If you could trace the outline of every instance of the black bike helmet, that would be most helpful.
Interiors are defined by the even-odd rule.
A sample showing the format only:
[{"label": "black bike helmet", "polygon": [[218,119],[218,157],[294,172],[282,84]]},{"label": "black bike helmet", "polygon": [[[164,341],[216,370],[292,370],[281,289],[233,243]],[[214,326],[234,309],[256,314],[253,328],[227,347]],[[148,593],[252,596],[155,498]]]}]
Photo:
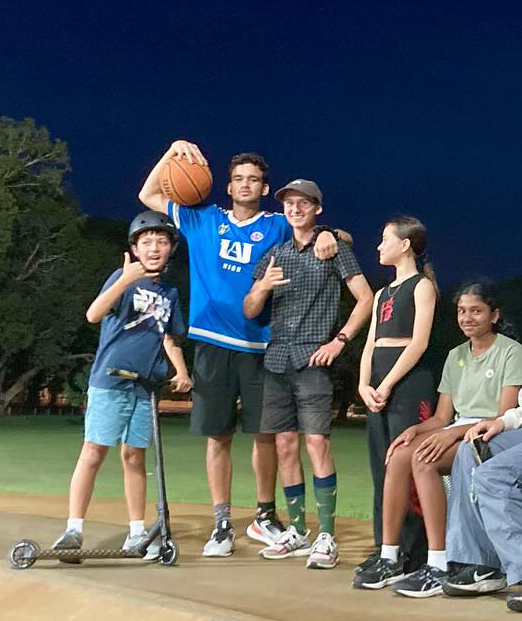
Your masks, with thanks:
[{"label": "black bike helmet", "polygon": [[140,214],[134,218],[129,227],[128,238],[129,244],[135,244],[138,236],[142,231],[151,230],[164,231],[170,236],[172,248],[171,255],[174,253],[179,243],[179,234],[172,220],[166,214],[156,211],[150,210]]}]

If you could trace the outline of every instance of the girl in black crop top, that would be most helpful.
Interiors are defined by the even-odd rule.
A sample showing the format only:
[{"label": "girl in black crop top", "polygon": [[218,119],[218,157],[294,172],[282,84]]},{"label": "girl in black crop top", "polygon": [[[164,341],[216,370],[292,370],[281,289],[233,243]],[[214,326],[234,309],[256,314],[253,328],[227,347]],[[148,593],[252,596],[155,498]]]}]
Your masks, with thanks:
[{"label": "girl in black crop top", "polygon": [[[411,217],[403,217],[388,222],[383,231],[382,242],[378,247],[380,264],[394,266],[396,272],[394,281],[376,294],[371,325],[361,360],[359,391],[369,410],[375,413],[381,411],[385,406],[396,383],[410,371],[421,358],[427,347],[432,326],[435,306],[438,291],[431,264],[427,261],[426,250],[426,229],[420,221]],[[403,351],[385,377],[381,378],[379,385],[372,385],[371,380],[372,359],[376,350],[382,347],[396,347],[405,346]],[[404,339],[411,339],[405,345]],[[392,339],[402,339],[394,343]]]},{"label": "girl in black crop top", "polygon": [[[375,545],[380,547],[382,543],[382,505],[386,451],[393,440],[411,425],[419,422],[419,417],[430,417],[435,394],[433,379],[430,372],[422,362],[422,357],[427,347],[433,320],[437,291],[432,268],[426,257],[426,229],[420,221],[410,216],[388,221],[383,231],[382,241],[378,247],[380,263],[395,267],[395,278],[391,284],[378,292],[375,297],[371,324],[366,344],[361,358],[359,392],[369,410],[366,425],[369,438],[369,453],[374,489],[374,508],[373,512]],[[403,550],[409,554],[411,559],[408,571],[412,571],[425,562],[427,549],[424,526],[420,515],[412,515],[406,520],[401,543]]]}]

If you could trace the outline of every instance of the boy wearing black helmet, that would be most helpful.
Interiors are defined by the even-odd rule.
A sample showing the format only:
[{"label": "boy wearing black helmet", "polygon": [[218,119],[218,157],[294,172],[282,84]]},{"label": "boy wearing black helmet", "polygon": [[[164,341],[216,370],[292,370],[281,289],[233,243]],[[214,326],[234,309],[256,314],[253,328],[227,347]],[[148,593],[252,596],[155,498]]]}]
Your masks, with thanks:
[{"label": "boy wearing black helmet", "polygon": [[175,384],[178,391],[188,391],[192,386],[177,338],[184,330],[177,290],[159,278],[178,243],[178,233],[172,221],[164,214],[151,211],[138,215],[132,222],[129,229],[129,245],[137,261],[132,262],[129,253],[125,252],[124,265],[110,276],[86,313],[89,323],[101,323],[100,341],[89,381],[84,443],[70,484],[69,515],[66,529],[54,544],[55,548],[81,548],[83,539],[83,520],[89,504],[97,473],[110,447],[121,442],[121,455],[130,531],[123,547],[127,549],[139,546],[145,534],[144,522],[146,490],[145,451],[151,441],[152,425],[149,396],[144,388],[135,382],[106,375],[107,368],[113,367],[133,371],[157,385],[163,384],[167,371],[166,354],[176,370]]}]

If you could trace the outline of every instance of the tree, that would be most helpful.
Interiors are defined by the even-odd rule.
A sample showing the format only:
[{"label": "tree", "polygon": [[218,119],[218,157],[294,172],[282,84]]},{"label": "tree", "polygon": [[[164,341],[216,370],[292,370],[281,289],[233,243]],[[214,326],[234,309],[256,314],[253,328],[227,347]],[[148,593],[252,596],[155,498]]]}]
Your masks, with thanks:
[{"label": "tree", "polygon": [[70,349],[83,318],[87,293],[83,280],[85,269],[81,262],[83,216],[75,199],[64,183],[64,177],[70,168],[66,144],[60,140],[52,140],[47,129],[37,127],[32,119],[18,121],[5,117],[0,117],[0,291],[0,317],[0,416],[13,398],[20,393],[31,379],[44,370],[49,373],[74,359],[89,357],[90,352],[74,352]]}]

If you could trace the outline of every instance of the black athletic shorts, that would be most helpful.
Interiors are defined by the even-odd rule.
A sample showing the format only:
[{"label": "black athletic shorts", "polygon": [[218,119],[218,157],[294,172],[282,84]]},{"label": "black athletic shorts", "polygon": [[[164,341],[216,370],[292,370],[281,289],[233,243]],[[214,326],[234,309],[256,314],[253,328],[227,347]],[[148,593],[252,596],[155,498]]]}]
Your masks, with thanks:
[{"label": "black athletic shorts", "polygon": [[[263,355],[234,350],[203,342],[197,342],[195,350],[193,375],[194,387],[192,394],[193,401],[190,430],[193,434],[210,436],[217,435],[228,435],[235,433],[238,416],[241,420],[242,431],[249,433],[259,433],[261,420],[264,376]],[[241,407],[238,413],[237,401],[241,397]]]}]

